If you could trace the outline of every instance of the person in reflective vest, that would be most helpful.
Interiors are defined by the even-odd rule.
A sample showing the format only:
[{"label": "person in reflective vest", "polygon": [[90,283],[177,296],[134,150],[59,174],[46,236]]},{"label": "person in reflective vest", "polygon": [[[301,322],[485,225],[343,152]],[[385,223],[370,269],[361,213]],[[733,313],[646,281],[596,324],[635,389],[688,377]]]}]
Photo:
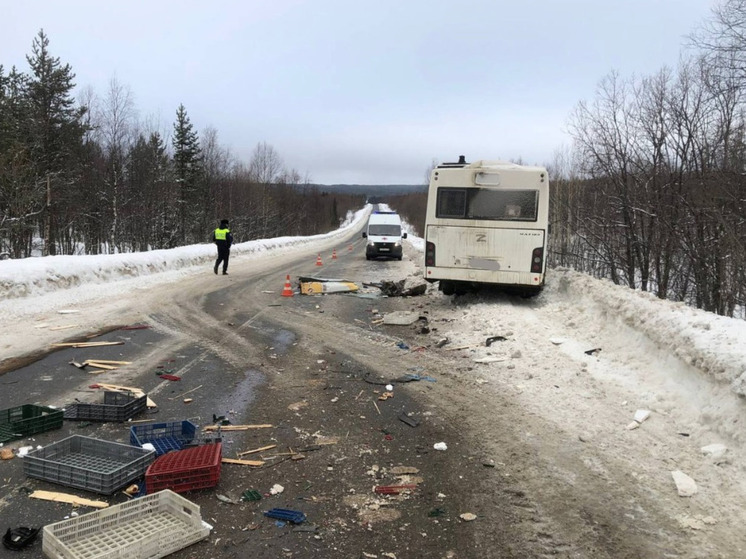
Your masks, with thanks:
[{"label": "person in reflective vest", "polygon": [[220,225],[214,232],[213,237],[213,241],[217,246],[218,256],[214,266],[214,273],[218,275],[218,271],[221,261],[223,265],[222,270],[222,275],[228,275],[227,271],[230,253],[230,248],[233,242],[233,237],[229,228],[229,220],[221,220]]}]

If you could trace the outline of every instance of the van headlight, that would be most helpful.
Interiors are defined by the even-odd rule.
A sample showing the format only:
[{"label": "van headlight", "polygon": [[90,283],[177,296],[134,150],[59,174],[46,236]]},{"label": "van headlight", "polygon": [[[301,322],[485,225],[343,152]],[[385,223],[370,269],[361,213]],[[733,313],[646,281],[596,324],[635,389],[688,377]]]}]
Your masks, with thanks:
[{"label": "van headlight", "polygon": [[401,242],[399,241],[395,242],[394,245],[395,247],[399,247],[401,246]]}]

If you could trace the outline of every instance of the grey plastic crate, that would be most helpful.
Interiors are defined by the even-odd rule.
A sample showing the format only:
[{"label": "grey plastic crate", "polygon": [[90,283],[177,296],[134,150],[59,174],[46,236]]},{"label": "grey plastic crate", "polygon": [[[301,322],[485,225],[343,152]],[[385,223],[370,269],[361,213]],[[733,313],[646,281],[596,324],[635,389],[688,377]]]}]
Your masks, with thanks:
[{"label": "grey plastic crate", "polygon": [[104,403],[75,403],[67,405],[64,411],[64,420],[76,420],[110,422],[124,422],[147,409],[147,394],[137,397],[131,393],[111,391],[104,391]]},{"label": "grey plastic crate", "polygon": [[30,477],[106,495],[110,495],[130,482],[143,476],[155,457],[154,451],[113,442],[75,435],[29,453],[23,460],[24,473]]},{"label": "grey plastic crate", "polygon": [[157,559],[168,555],[195,543],[209,536],[212,527],[202,521],[199,506],[169,490],[165,490],[118,505],[45,526],[43,530],[42,552],[50,559],[85,559],[89,558],[104,559],[122,558],[133,559]]}]

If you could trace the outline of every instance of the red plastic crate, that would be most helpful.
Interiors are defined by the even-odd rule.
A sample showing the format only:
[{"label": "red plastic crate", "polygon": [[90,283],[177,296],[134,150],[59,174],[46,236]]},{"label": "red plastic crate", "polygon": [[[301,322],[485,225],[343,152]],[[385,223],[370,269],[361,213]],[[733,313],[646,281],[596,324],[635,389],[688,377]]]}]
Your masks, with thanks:
[{"label": "red plastic crate", "polygon": [[145,483],[147,495],[165,489],[169,489],[177,493],[182,493],[194,490],[213,487],[217,485],[220,477],[222,453],[222,443],[213,443],[168,453],[161,456],[152,463],[145,474]]}]

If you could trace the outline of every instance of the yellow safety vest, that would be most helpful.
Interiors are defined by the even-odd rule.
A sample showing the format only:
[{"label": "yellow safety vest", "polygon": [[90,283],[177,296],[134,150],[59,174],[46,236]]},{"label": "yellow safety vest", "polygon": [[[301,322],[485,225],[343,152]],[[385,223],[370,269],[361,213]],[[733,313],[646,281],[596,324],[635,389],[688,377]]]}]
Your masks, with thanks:
[{"label": "yellow safety vest", "polygon": [[228,229],[221,229],[219,228],[215,230],[214,235],[216,240],[226,240],[227,234],[231,231]]}]

